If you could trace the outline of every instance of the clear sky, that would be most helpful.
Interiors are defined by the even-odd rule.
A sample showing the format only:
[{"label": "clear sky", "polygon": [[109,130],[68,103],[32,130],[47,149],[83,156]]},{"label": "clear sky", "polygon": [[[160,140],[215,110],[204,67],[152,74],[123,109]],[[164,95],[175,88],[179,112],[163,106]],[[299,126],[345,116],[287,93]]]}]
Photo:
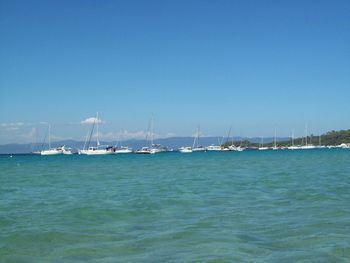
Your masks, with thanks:
[{"label": "clear sky", "polygon": [[79,124],[82,120],[94,116],[98,110],[104,123],[100,129],[106,138],[111,138],[123,129],[128,131],[126,136],[139,137],[146,128],[151,114],[155,116],[155,132],[163,136],[175,134],[181,136],[192,135],[199,123],[204,135],[224,135],[232,124],[235,135],[256,136],[272,136],[276,127],[279,136],[288,136],[293,130],[296,135],[302,135],[306,122],[314,135],[332,129],[350,129],[350,0],[326,1],[230,1],[70,1],[32,1],[0,0],[0,143],[30,140],[33,125],[45,129],[39,122],[52,122],[54,138],[83,138],[89,126]]}]

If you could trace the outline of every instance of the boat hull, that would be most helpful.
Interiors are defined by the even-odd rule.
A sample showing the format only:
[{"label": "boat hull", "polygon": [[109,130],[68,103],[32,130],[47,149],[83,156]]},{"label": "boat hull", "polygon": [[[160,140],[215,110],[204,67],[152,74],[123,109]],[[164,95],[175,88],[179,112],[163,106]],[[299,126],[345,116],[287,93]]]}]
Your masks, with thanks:
[{"label": "boat hull", "polygon": [[125,154],[132,153],[132,150],[128,150],[124,149],[126,150],[115,150],[115,152],[113,153],[118,154]]},{"label": "boat hull", "polygon": [[54,149],[55,150],[44,150],[40,152],[40,155],[59,155],[63,153],[62,150],[58,150]]},{"label": "boat hull", "polygon": [[207,150],[204,148],[192,148],[192,152],[204,152]]},{"label": "boat hull", "polygon": [[181,153],[192,153],[192,148],[190,147],[182,147],[177,150]]},{"label": "boat hull", "polygon": [[112,154],[115,152],[104,150],[92,150],[94,151],[88,150],[82,150],[78,153],[80,154],[87,155],[107,155]]}]

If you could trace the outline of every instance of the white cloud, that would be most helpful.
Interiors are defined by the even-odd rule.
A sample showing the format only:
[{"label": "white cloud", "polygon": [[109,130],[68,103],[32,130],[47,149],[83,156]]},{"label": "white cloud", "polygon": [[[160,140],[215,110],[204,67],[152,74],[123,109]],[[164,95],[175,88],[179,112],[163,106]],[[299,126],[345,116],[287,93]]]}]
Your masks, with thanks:
[{"label": "white cloud", "polygon": [[12,128],[17,127],[17,128],[26,125],[22,122],[18,122],[16,123],[1,123],[0,126],[4,128]]},{"label": "white cloud", "polygon": [[95,118],[97,117],[92,117],[88,118],[80,122],[82,124],[86,124],[101,123],[105,123],[100,119]]}]

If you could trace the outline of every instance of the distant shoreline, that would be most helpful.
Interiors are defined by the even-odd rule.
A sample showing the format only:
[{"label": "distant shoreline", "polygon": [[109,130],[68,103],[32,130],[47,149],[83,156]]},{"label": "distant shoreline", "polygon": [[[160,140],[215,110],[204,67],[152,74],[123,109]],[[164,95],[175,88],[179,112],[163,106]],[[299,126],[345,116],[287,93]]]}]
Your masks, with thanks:
[{"label": "distant shoreline", "polygon": [[[312,145],[337,146],[343,144],[350,144],[350,130],[341,130],[339,131],[331,131],[319,136],[309,135],[305,138],[301,137],[297,138],[279,137],[273,138],[275,137],[239,137],[229,138],[222,136],[200,137],[200,144],[205,147],[213,144],[216,145],[220,145],[224,147],[232,144],[249,148],[264,146],[265,147],[274,147],[274,140],[276,140],[276,145],[280,147],[285,147],[293,145],[305,145],[305,142]],[[35,143],[17,144],[14,143],[10,144],[6,144],[0,145],[0,155],[17,154],[30,154],[31,152],[44,149],[48,145],[41,143]],[[166,146],[171,149],[177,149],[183,146],[191,146],[193,142],[194,137],[187,136],[189,137],[172,137],[155,139],[155,143]],[[101,142],[101,144],[113,146],[117,144],[124,146],[129,146],[135,150],[147,145],[147,140],[141,140],[131,139],[118,142],[114,141],[106,142]],[[74,149],[83,149],[84,145],[82,141],[67,140],[63,141],[52,142],[52,147],[59,147],[65,145]]]}]

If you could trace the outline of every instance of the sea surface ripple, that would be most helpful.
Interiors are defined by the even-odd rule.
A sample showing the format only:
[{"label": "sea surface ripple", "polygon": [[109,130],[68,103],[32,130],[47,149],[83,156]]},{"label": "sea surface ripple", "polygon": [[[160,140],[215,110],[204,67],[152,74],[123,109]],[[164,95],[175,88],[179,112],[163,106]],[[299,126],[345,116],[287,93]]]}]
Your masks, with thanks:
[{"label": "sea surface ripple", "polygon": [[183,154],[175,153],[153,155],[73,156],[38,156],[30,155],[0,156],[0,262],[350,262],[350,150],[308,150],[304,151],[257,151]]}]

